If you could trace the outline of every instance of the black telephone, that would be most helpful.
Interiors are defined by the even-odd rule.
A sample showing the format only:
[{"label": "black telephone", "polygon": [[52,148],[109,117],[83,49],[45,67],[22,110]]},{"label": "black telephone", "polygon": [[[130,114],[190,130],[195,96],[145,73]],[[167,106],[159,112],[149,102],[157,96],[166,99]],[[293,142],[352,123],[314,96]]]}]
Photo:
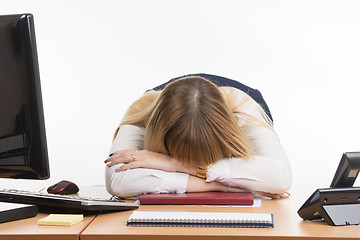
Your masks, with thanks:
[{"label": "black telephone", "polygon": [[340,162],[332,182],[329,188],[317,189],[307,200],[298,211],[299,216],[305,220],[323,220],[330,225],[336,226],[349,225],[355,225],[360,224],[360,187],[352,187],[359,173],[360,167],[360,152],[348,152],[343,154]]}]

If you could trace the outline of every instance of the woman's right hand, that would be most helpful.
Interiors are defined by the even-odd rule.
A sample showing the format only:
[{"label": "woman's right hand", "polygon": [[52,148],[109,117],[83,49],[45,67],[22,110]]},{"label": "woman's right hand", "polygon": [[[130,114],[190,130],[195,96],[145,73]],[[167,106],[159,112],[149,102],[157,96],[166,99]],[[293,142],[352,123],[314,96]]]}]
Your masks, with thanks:
[{"label": "woman's right hand", "polygon": [[128,169],[141,168],[145,168],[162,170],[171,172],[175,170],[175,160],[170,157],[170,156],[145,150],[125,149],[127,150],[121,150],[114,153],[107,159],[103,162],[109,167],[110,167],[120,163],[124,164],[115,171],[124,171]]},{"label": "woman's right hand", "polygon": [[128,149],[117,151],[103,162],[109,167],[113,166],[120,163],[124,163],[115,171],[119,171],[118,172],[136,168],[144,168],[161,170],[169,172],[181,172],[191,174],[197,174],[197,170],[189,167],[184,166],[184,164],[171,157],[171,156],[146,150]]}]

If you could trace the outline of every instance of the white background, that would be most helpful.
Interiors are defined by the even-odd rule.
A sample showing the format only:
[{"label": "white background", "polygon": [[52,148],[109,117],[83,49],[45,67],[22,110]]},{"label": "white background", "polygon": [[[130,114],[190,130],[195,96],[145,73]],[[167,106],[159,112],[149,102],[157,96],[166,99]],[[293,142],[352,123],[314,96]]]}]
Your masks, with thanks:
[{"label": "white background", "polygon": [[51,173],[51,179],[44,181],[12,180],[0,179],[0,187],[47,186],[63,179],[72,180],[80,186],[99,185],[104,184],[104,162],[110,147],[113,133],[129,104],[142,95],[145,91],[174,77],[190,73],[208,73],[235,79],[261,91],[271,110],[274,120],[275,128],[290,159],[293,171],[293,193],[298,188],[307,187],[310,192],[317,188],[329,186],[343,152],[360,150],[359,82],[360,78],[360,1],[328,0],[271,1],[183,0],[179,1],[159,0],[104,0],[98,1],[82,0],[44,1],[28,0],[1,0],[0,14],[33,13],[35,21]]}]

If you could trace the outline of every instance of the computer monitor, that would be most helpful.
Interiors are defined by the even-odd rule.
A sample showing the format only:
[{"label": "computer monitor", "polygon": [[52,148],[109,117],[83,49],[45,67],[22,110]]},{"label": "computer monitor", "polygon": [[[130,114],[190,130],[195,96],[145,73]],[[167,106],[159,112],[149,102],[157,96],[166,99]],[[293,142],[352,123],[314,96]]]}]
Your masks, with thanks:
[{"label": "computer monitor", "polygon": [[0,16],[0,178],[28,179],[46,179],[50,177],[43,108],[39,72],[33,17],[31,14],[12,15]]},{"label": "computer monitor", "polygon": [[[0,178],[25,179],[46,179],[50,177],[43,109],[35,35],[33,15],[29,14],[12,15],[0,16]],[[19,204],[4,202],[0,201],[0,223],[10,221],[36,216],[39,210],[35,205]],[[9,187],[0,186],[0,189]]]}]

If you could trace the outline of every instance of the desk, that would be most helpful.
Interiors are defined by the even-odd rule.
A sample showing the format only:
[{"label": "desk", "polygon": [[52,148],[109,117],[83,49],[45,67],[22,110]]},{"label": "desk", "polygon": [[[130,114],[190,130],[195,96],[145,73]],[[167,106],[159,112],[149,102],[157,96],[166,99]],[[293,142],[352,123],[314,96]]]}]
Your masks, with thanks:
[{"label": "desk", "polygon": [[75,225],[70,227],[66,226],[38,226],[36,221],[49,215],[48,214],[40,213],[36,217],[15,221],[0,224],[0,239],[3,240],[67,240],[79,240],[82,232],[91,222],[95,217],[95,215],[91,216],[85,216],[83,221]]},{"label": "desk", "polygon": [[299,192],[299,195],[293,194],[289,199],[271,200],[262,200],[262,207],[255,208],[245,207],[223,207],[201,206],[156,206],[146,205],[140,206],[139,210],[146,211],[204,211],[264,213],[274,213],[275,228],[202,228],[180,227],[126,227],[126,221],[132,211],[113,213],[98,215],[94,220],[84,231],[81,235],[81,240],[93,240],[97,239],[106,240],[112,240],[116,239],[127,240],[134,240],[138,239],[147,240],[155,240],[184,239],[199,240],[204,239],[208,240],[245,239],[249,240],[262,239],[294,239],[316,238],[317,240],[324,239],[356,239],[360,238],[360,225],[335,227],[327,225],[325,222],[310,222],[304,221],[298,216],[297,211],[308,196]]},{"label": "desk", "polygon": [[[97,215],[84,216],[84,220],[76,225],[70,226],[37,226],[37,220],[41,219],[49,215],[48,213],[39,213],[36,217],[4,223],[0,223],[0,240],[79,240],[81,234],[84,230],[91,222]],[[106,191],[104,187],[101,188],[97,187],[92,187],[90,188],[82,188],[80,193],[85,196],[87,194],[93,196],[88,193],[92,190],[91,189],[96,191],[97,194],[101,197],[106,196]]]},{"label": "desk", "polygon": [[[93,240],[97,239],[102,240],[112,240],[116,239],[127,240],[134,240],[138,239],[147,240],[166,240],[173,239],[178,240],[182,239],[195,240],[222,240],[245,239],[249,240],[274,239],[282,239],[298,240],[307,238],[320,240],[324,239],[338,239],[347,240],[360,238],[360,225],[344,226],[340,226],[336,227],[327,225],[325,222],[310,222],[304,221],[298,216],[297,211],[299,208],[312,192],[308,192],[294,191],[289,199],[271,200],[262,200],[262,207],[253,208],[249,207],[224,207],[202,206],[156,206],[146,205],[140,206],[139,210],[146,211],[205,211],[261,213],[274,213],[275,228],[201,228],[179,227],[126,227],[126,219],[131,215],[132,211],[128,211],[113,213],[107,213],[94,216],[86,216],[82,222],[70,227],[41,226],[37,226],[37,220],[47,216],[47,214],[40,214],[36,217],[17,221],[0,224],[0,240],[31,240],[35,239],[42,240]],[[92,195],[107,192],[102,188],[93,188]]]}]

